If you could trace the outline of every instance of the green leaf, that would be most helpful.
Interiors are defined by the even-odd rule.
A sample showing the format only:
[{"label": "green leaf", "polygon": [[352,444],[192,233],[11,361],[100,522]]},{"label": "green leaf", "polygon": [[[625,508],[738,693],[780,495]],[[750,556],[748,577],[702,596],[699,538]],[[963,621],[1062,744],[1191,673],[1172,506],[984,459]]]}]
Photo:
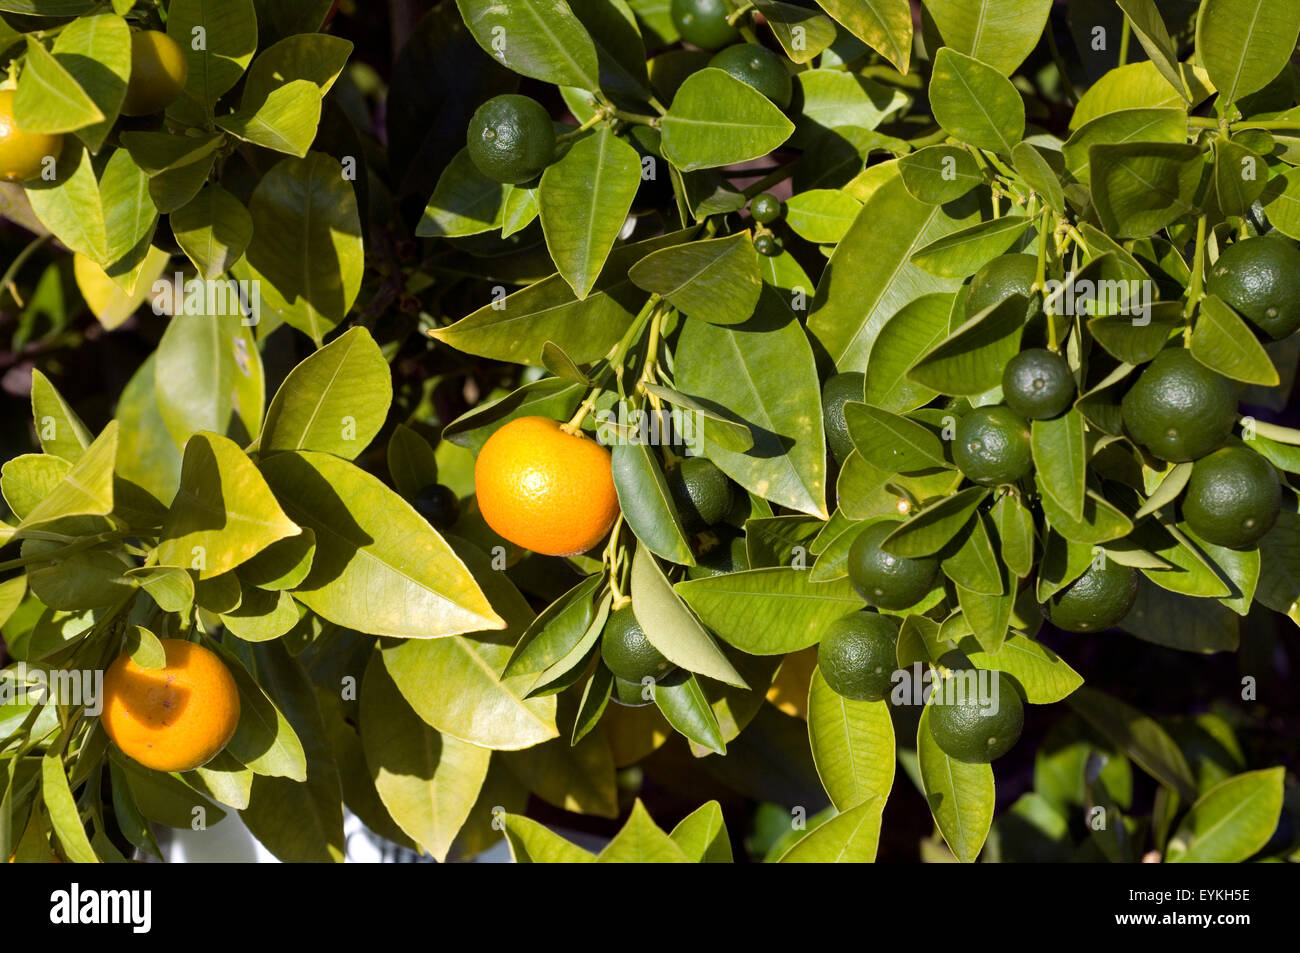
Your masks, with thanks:
[{"label": "green leaf", "polygon": [[1076,519],[1050,496],[1036,476],[1036,485],[1040,492],[1040,504],[1049,525],[1065,538],[1073,542],[1089,545],[1105,542],[1125,536],[1132,530],[1133,525],[1126,515],[1093,491],[1087,490],[1082,519]]},{"label": "green leaf", "polygon": [[709,421],[710,437],[718,446],[725,450],[741,453],[753,448],[753,436],[748,427],[731,417],[725,416],[726,410],[704,405],[671,388],[649,382],[646,386],[646,391],[659,397],[666,402],[698,415],[698,419]]},{"label": "green leaf", "polygon": [[964,620],[980,646],[986,651],[993,653],[1000,651],[1010,626],[1016,598],[1013,580],[1004,580],[1001,593],[991,594],[976,591],[954,583],[957,599]]},{"label": "green leaf", "polygon": [[707,632],[698,623],[676,593],[647,547],[639,545],[633,560],[631,578],[631,594],[636,618],[652,645],[673,663],[691,672],[706,676],[741,688],[749,687]]},{"label": "green leaf", "polygon": [[[1239,621],[1232,610],[1222,605],[1199,598],[1191,598],[1170,590],[1167,583],[1156,584],[1149,579],[1161,574],[1167,579],[1175,574],[1174,573],[1154,574],[1139,581],[1137,602],[1121,623],[1123,629],[1148,642],[1184,651],[1203,653],[1236,651],[1239,645]],[[1219,584],[1219,593],[1227,589],[1216,576],[1213,581]]]},{"label": "green leaf", "polygon": [[[1044,156],[1039,148],[1026,142],[1021,142],[1012,149],[1012,158],[1015,169],[1035,193],[1054,211],[1059,215],[1064,215],[1066,211],[1064,192],[1056,169]],[[1056,155],[1057,163],[1060,166],[1060,156]]]},{"label": "green leaf", "polygon": [[721,806],[715,799],[702,805],[677,824],[670,835],[690,861],[708,863],[730,863],[733,858],[730,842],[727,832]]},{"label": "green leaf", "polygon": [[264,475],[292,520],[314,531],[318,547],[309,573],[293,594],[316,613],[337,624],[371,634],[424,639],[506,627],[456,553],[404,500],[374,477],[340,458],[317,452],[303,451],[278,454],[263,462]]},{"label": "green leaf", "polygon": [[[819,68],[797,72],[795,100],[802,102],[796,131],[791,141],[792,145],[831,150],[847,155],[846,144],[855,156],[853,173],[861,169],[861,161],[870,148],[902,152],[908,151],[898,141],[870,132],[911,103],[911,99],[899,89],[842,69]],[[827,135],[827,130],[836,130],[835,135]]]},{"label": "green leaf", "polygon": [[1086,477],[1087,449],[1083,417],[1077,409],[1072,409],[1065,414],[1052,420],[1033,420],[1031,427],[1031,442],[1034,464],[1040,485],[1074,519],[1083,520],[1086,495]]},{"label": "green leaf", "polygon": [[1185,109],[1160,107],[1123,109],[1105,113],[1080,126],[1062,147],[1068,172],[1085,185],[1091,182],[1091,146],[1098,144],[1148,143],[1154,142],[1185,143],[1187,134],[1187,114]]},{"label": "green leaf", "polygon": [[727,165],[761,157],[784,143],[794,131],[794,125],[760,92],[720,69],[706,68],[691,75],[678,90],[668,111],[661,121],[663,155],[677,168],[684,172]]},{"label": "green leaf", "polygon": [[226,435],[243,444],[259,431],[265,399],[265,386],[261,358],[251,332],[236,313],[228,314],[176,315],[169,321],[158,347],[154,372],[155,393],[162,421],[177,447],[182,447],[192,434],[203,430]]},{"label": "green leaf", "polygon": [[1226,216],[1243,216],[1264,191],[1268,184],[1263,157],[1239,143],[1229,140],[1217,140],[1214,145],[1215,152],[1214,175],[1215,194],[1220,208]]},{"label": "green leaf", "polygon": [[1268,217],[1269,223],[1281,233],[1292,238],[1300,237],[1300,169],[1289,169],[1268,182],[1261,196],[1261,201]]},{"label": "green leaf", "polygon": [[846,578],[822,582],[814,581],[808,571],[776,566],[683,581],[675,589],[705,625],[732,646],[753,655],[772,655],[785,654],[816,644],[829,624],[843,615],[862,608],[863,602]]},{"label": "green leaf", "polygon": [[543,174],[537,195],[538,208],[547,245],[559,271],[580,299],[586,297],[595,283],[623,226],[641,182],[641,161],[636,150],[606,128],[573,144],[563,158],[549,166]]},{"label": "green leaf", "polygon": [[34,424],[43,452],[60,457],[72,463],[77,462],[90,444],[91,438],[83,423],[46,376],[38,368],[32,370],[32,387],[31,396]]},{"label": "green leaf", "polygon": [[1029,219],[1020,215],[1008,215],[979,223],[944,236],[918,250],[913,256],[912,261],[930,273],[945,277],[964,277],[973,274],[991,260],[1005,253],[1021,237],[1031,224]]},{"label": "green leaf", "polygon": [[1149,236],[1181,216],[1193,213],[1196,192],[1204,170],[1204,158],[1200,148],[1193,144],[1134,142],[1118,144],[1093,144],[1089,150],[1091,169],[1091,191],[1102,225],[1109,234],[1119,238],[1140,238]]},{"label": "green leaf", "polygon": [[1001,547],[1000,551],[1003,562],[1017,577],[1026,578],[1032,570],[1035,544],[1034,517],[1018,498],[1010,494],[1000,497],[993,507],[991,513]]},{"label": "green leaf", "polygon": [[[836,40],[836,25],[831,19],[815,11],[776,0],[755,0],[755,5],[762,14],[785,53],[793,62],[802,64],[813,60]],[[668,10],[668,4],[663,4],[664,11]]]},{"label": "green leaf", "polygon": [[284,159],[265,174],[254,191],[248,207],[254,223],[253,238],[235,272],[238,277],[261,280],[261,301],[275,316],[318,341],[347,315],[360,289],[363,267],[363,245],[356,197],[337,160],[315,152],[302,159]]},{"label": "green leaf", "polygon": [[678,844],[655,824],[638,797],[624,826],[605,847],[597,857],[597,863],[689,863],[688,859]]},{"label": "green leaf", "polygon": [[974,640],[964,641],[960,646],[971,662],[981,669],[999,671],[1012,676],[1030,704],[1051,704],[1067,697],[1083,684],[1083,678],[1051,650],[1022,635],[1013,634],[1004,641],[996,653],[983,652]]},{"label": "green leaf", "polygon": [[875,861],[878,844],[884,803],[882,798],[870,797],[860,804],[831,818],[803,836],[779,858],[781,863],[861,863]]},{"label": "green leaf", "polygon": [[193,436],[186,444],[179,489],[163,528],[157,556],[162,565],[196,570],[201,581],[229,572],[279,539],[298,534],[299,529],[281,509],[258,470],[234,442],[216,434],[202,433]]},{"label": "green leaf", "polygon": [[303,745],[293,726],[257,681],[243,662],[228,648],[220,644],[209,643],[229,668],[238,688],[240,701],[240,718],[237,728],[226,749],[233,757],[259,775],[289,778],[297,783],[307,779],[307,758]]},{"label": "green leaf", "polygon": [[939,747],[930,730],[930,709],[928,705],[922,712],[917,731],[916,749],[922,789],[937,826],[956,858],[963,863],[972,863],[977,859],[990,830],[994,812],[995,790],[991,765],[960,762],[950,757]]},{"label": "green leaf", "polygon": [[917,512],[882,541],[882,548],[896,555],[916,558],[936,553],[955,537],[967,523],[976,509],[988,495],[989,489],[982,487],[969,487],[948,497],[941,498]]},{"label": "green leaf", "polygon": [[171,213],[170,222],[177,243],[197,268],[201,276],[209,280],[219,278],[243,255],[252,237],[253,225],[251,216],[241,202],[218,184],[211,183],[204,186],[193,200]]},{"label": "green leaf", "polygon": [[559,738],[524,749],[507,753],[504,757],[509,769],[528,790],[546,802],[562,810],[602,817],[612,818],[618,815],[616,776],[609,742],[603,732],[592,732],[572,746],[566,738]]},{"label": "green leaf", "polygon": [[623,516],[635,535],[656,555],[682,565],[694,565],[691,548],[670,490],[657,460],[654,446],[639,442],[615,444],[610,453],[613,479]]},{"label": "green leaf", "polygon": [[575,86],[592,92],[599,89],[599,64],[595,46],[589,33],[566,3],[547,0],[520,0],[506,4],[488,0],[456,0],[462,19],[481,47],[510,70],[532,78],[562,86]]},{"label": "green leaf", "polygon": [[[852,226],[837,246],[819,283],[808,326],[840,370],[859,370],[869,366],[869,355],[880,329],[900,309],[926,292],[954,292],[960,285],[960,280],[939,278],[928,274],[909,260],[917,250],[944,235],[978,219],[975,203],[962,200],[946,207],[923,203],[910,196],[900,176],[891,175],[870,195]],[[879,225],[886,220],[891,224],[887,230]]]},{"label": "green leaf", "polygon": [[119,426],[117,421],[111,421],[52,491],[24,516],[18,528],[20,532],[70,516],[105,516],[113,511],[114,501],[113,471],[117,454]]},{"label": "green leaf", "polygon": [[398,424],[390,437],[386,455],[389,473],[398,492],[407,499],[413,499],[424,487],[437,482],[438,470],[435,452],[427,440],[415,430],[405,424]]},{"label": "green leaf", "polygon": [[695,744],[721,755],[727,754],[724,737],[716,716],[696,676],[679,669],[652,686],[653,699],[660,712],[672,727]]},{"label": "green leaf", "polygon": [[947,337],[953,296],[949,294],[926,294],[907,304],[885,322],[876,337],[866,371],[866,403],[893,413],[906,413],[925,405],[937,395],[936,391],[913,382],[906,375],[906,371]]},{"label": "green leaf", "polygon": [[936,55],[929,90],[930,103],[935,119],[950,135],[970,145],[1010,156],[1013,147],[1024,137],[1025,107],[1020,95],[1012,83],[994,68],[951,47],[941,47]]},{"label": "green leaf", "polygon": [[951,145],[936,145],[922,148],[899,159],[898,165],[904,184],[911,195],[918,200],[930,204],[943,204],[961,197],[984,181],[981,169],[968,149]]},{"label": "green leaf", "polygon": [[1199,362],[1225,376],[1249,384],[1278,386],[1279,376],[1267,352],[1249,327],[1236,312],[1216,296],[1210,295],[1202,301],[1191,338],[1190,351]]},{"label": "green leaf", "polygon": [[416,229],[416,235],[423,237],[464,237],[498,229],[503,225],[506,206],[506,186],[487,177],[478,171],[467,149],[462,149],[443,170]]},{"label": "green leaf", "polygon": [[826,519],[826,450],[821,418],[820,391],[812,351],[799,321],[785,304],[780,292],[765,286],[754,318],[741,327],[722,327],[695,320],[685,323],[676,350],[676,387],[700,402],[727,409],[751,430],[754,448],[744,453],[728,449],[733,435],[715,439],[716,423],[704,420],[705,453],[725,473],[752,492],[770,501]]},{"label": "green leaf", "polygon": [[455,837],[471,811],[486,778],[492,752],[435,731],[419,718],[397,689],[377,654],[368,664],[360,694],[360,730],[367,763],[379,797],[398,826],[437,860],[443,863]]},{"label": "green leaf", "polygon": [[41,795],[56,839],[69,860],[75,863],[98,863],[99,859],[91,845],[71,791],[60,751],[52,747],[41,759]]},{"label": "green leaf", "polygon": [[68,24],[56,38],[52,48],[54,58],[89,97],[104,118],[101,122],[77,129],[77,135],[92,152],[98,152],[110,132],[124,99],[131,68],[131,35],[126,20],[119,16],[103,14],[80,18]]},{"label": "green leaf", "polygon": [[[500,675],[534,615],[527,602],[505,575],[492,569],[490,559],[471,546],[460,543],[458,553],[483,585],[508,627],[501,631],[486,631],[437,639],[414,639],[382,647],[385,665],[403,695],[423,720],[441,732],[493,750],[515,750],[556,738],[556,695],[524,698],[536,677],[530,673],[508,678]],[[450,694],[441,686],[456,684],[459,691]]]},{"label": "green leaf", "polygon": [[1177,50],[1154,0],[1117,0],[1117,4],[1124,13],[1133,32],[1150,59],[1163,77],[1176,89],[1183,89],[1183,79]]},{"label": "green leaf", "polygon": [[948,466],[942,441],[937,433],[922,424],[903,416],[889,413],[864,403],[850,401],[845,404],[843,413],[855,448],[870,463],[890,473],[902,473]]},{"label": "green leaf", "polygon": [[895,758],[894,734],[887,701],[857,701],[840,696],[829,687],[819,669],[814,669],[808,703],[808,728],[812,753],[823,787],[838,810],[847,811],[866,800],[876,799],[883,804],[893,786]]},{"label": "green leaf", "polygon": [[[219,99],[237,83],[252,60],[258,44],[257,16],[253,0],[176,0],[169,6],[167,22],[168,33],[184,51],[188,67],[184,96],[201,115],[212,116]],[[202,28],[205,41],[198,50],[194,48],[193,32],[197,26]],[[171,111],[189,115],[187,110],[174,106]]]},{"label": "green leaf", "polygon": [[1052,4],[1050,0],[933,0],[925,0],[925,6],[937,25],[945,45],[982,61],[1006,76],[1013,74],[1040,41]]},{"label": "green leaf", "polygon": [[1206,792],[1193,804],[1168,846],[1168,861],[1174,863],[1240,863],[1262,849],[1277,828],[1283,808],[1285,769],[1280,767],[1248,772],[1224,780]]},{"label": "green leaf", "polygon": [[127,150],[118,149],[110,157],[99,182],[102,209],[105,217],[107,241],[105,271],[127,295],[134,294],[136,283],[146,256],[149,252],[158,214],[149,192],[149,182],[145,173],[137,166]]},{"label": "green leaf", "polygon": [[1127,704],[1087,685],[1077,689],[1067,700],[1073,709],[1155,779],[1191,802],[1196,799],[1196,786],[1182,752],[1165,731],[1153,719]]},{"label": "green leaf", "polygon": [[52,180],[34,179],[25,183],[25,192],[37,219],[65,245],[102,266],[108,265],[108,233],[98,184],[89,154],[82,145],[66,141],[55,165],[56,178]]},{"label": "green leaf", "polygon": [[237,138],[262,147],[301,158],[306,156],[316,136],[321,114],[321,93],[310,80],[296,79],[267,92],[263,98],[241,107],[237,112],[217,118],[216,125]]},{"label": "green leaf", "polygon": [[861,202],[842,191],[830,189],[813,189],[793,195],[785,204],[785,220],[790,229],[805,240],[816,243],[834,244],[840,240],[850,227],[861,207]]},{"label": "green leaf", "polygon": [[539,823],[521,815],[507,814],[504,819],[505,834],[515,863],[593,863],[596,859],[594,855],[555,834]]},{"label": "green leaf", "polygon": [[106,116],[69,71],[45,48],[37,37],[29,34],[27,38],[27,56],[14,97],[14,116],[20,128],[29,133],[57,134],[75,131],[103,122]]},{"label": "green leaf", "polygon": [[263,455],[279,451],[311,450],[334,454],[345,459],[355,459],[370,444],[384,424],[392,398],[391,372],[382,353],[366,328],[352,328],[310,356],[291,371],[271,402],[258,446]]},{"label": "green leaf", "polygon": [[713,324],[728,325],[743,323],[752,316],[762,289],[758,260],[749,232],[745,231],[725,238],[686,243],[654,252],[637,262],[628,272],[629,279],[645,290],[658,294],[684,314]]},{"label": "green leaf", "polygon": [[240,580],[240,602],[236,608],[220,614],[223,625],[232,634],[243,641],[254,642],[268,641],[279,638],[289,633],[300,620],[300,609],[290,594],[285,590],[269,591],[253,587]]},{"label": "green leaf", "polygon": [[912,10],[907,0],[818,0],[821,7],[857,37],[888,60],[904,75],[908,73],[913,33]]},{"label": "green leaf", "polygon": [[[1175,108],[1183,110],[1196,106],[1214,92],[1204,69],[1186,64],[1179,66],[1184,82],[1176,89],[1162,76],[1158,67],[1147,59],[1110,70],[1082,94],[1069,122],[1070,129],[1078,129],[1101,116],[1119,111],[1154,108]],[[1190,101],[1185,94],[1184,85],[1191,94]]]},{"label": "green leaf", "polygon": [[979,514],[970,522],[964,533],[959,535],[957,549],[941,561],[941,567],[944,574],[962,588],[978,594],[989,596],[1003,596],[1007,591],[1004,574],[983,516]]},{"label": "green leaf", "polygon": [[1196,53],[1225,104],[1262,89],[1286,67],[1300,35],[1300,9],[1292,4],[1271,3],[1266,0],[1204,0],[1199,9],[1196,24]]}]

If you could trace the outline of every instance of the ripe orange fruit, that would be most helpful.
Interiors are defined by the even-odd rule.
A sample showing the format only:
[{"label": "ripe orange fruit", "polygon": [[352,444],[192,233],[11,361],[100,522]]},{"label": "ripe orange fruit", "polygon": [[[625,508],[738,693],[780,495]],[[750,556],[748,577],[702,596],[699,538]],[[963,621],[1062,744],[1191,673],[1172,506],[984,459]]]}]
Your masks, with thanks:
[{"label": "ripe orange fruit", "polygon": [[125,116],[142,116],[161,112],[179,98],[185,87],[188,75],[188,65],[185,54],[179,44],[164,32],[145,30],[132,33],[132,58],[131,71],[124,100],[120,110]]},{"label": "ripe orange fruit", "polygon": [[42,170],[42,163],[46,156],[58,156],[61,151],[63,139],[62,135],[54,135],[24,132],[17,125],[13,107],[14,93],[12,89],[0,90],[0,179],[17,182],[36,178]]},{"label": "ripe orange fruit", "polygon": [[161,771],[187,771],[205,764],[226,746],[236,729],[240,714],[238,690],[232,674],[216,654],[201,646],[184,640],[162,639],[167,662],[162,669],[146,669],[135,664],[126,653],[118,657],[104,675],[104,707],[100,719],[110,739],[125,754],[146,767]]},{"label": "ripe orange fruit", "polygon": [[620,511],[611,471],[610,451],[585,435],[567,433],[556,420],[533,416],[515,419],[500,427],[483,446],[475,464],[475,486],[480,513],[495,533],[520,546],[544,555],[573,556],[593,548],[611,529]]}]

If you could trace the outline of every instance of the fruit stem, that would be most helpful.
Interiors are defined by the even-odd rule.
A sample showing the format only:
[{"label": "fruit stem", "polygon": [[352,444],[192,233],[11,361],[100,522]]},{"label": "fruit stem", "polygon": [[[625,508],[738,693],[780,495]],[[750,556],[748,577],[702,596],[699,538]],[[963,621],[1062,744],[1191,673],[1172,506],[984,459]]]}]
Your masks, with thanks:
[{"label": "fruit stem", "polygon": [[[1197,220],[1194,262],[1187,300],[1184,309],[1184,317],[1190,321],[1202,294],[1203,286],[1205,259],[1206,215],[1200,215]],[[1186,333],[1190,332],[1190,326]]]},{"label": "fruit stem", "polygon": [[635,124],[657,127],[661,117],[629,112],[615,108],[611,110],[611,115],[623,121]]},{"label": "fruit stem", "polygon": [[560,427],[562,431],[575,436],[581,435],[582,423],[594,408],[603,388],[596,386],[591,389],[587,397],[579,407],[571,419]]},{"label": "fruit stem", "polygon": [[1131,38],[1131,25],[1127,16],[1124,16],[1122,24],[1122,29],[1120,41],[1118,65],[1122,67],[1128,63],[1128,55]]},{"label": "fruit stem", "polygon": [[580,125],[567,132],[561,134],[556,137],[556,143],[563,143],[571,140],[583,133],[607,118],[603,113],[599,111]]},{"label": "fruit stem", "polygon": [[754,4],[751,2],[746,2],[741,4],[738,8],[733,9],[733,12],[727,15],[726,20],[730,25],[735,26],[741,18],[745,16],[750,10],[754,9]]},{"label": "fruit stem", "polygon": [[81,538],[58,549],[41,553],[33,556],[13,559],[0,563],[0,571],[25,567],[30,565],[52,561],[92,547],[100,543],[123,538],[121,533],[109,533]]}]

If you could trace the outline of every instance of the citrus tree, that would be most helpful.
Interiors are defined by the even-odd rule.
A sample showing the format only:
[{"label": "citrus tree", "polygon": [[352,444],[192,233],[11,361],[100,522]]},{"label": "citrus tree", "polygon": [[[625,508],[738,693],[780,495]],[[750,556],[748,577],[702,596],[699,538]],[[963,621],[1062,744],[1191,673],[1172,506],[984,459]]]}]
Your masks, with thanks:
[{"label": "citrus tree", "polygon": [[[1266,0],[817,0],[441,0],[414,21],[328,0],[0,0],[0,200],[7,391],[31,402],[6,415],[0,566],[0,853],[21,861],[115,861],[158,853],[157,826],[204,828],[232,811],[281,860],[341,860],[345,807],[379,835],[442,860],[470,858],[505,836],[516,861],[975,860],[1237,861],[1294,855],[1287,767],[1300,603],[1300,443],[1291,396],[1300,347],[1300,111],[1294,65],[1300,6]],[[598,857],[553,831],[556,825],[605,835]]]}]

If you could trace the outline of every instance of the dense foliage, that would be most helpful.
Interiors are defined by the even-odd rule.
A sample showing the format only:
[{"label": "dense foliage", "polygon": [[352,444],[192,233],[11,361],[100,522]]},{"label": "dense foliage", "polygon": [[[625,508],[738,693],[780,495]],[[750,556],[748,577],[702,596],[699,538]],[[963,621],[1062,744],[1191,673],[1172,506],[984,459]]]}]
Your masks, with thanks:
[{"label": "dense foliage", "polygon": [[[443,859],[471,857],[505,835],[517,860],[594,860],[550,826],[613,835],[600,860],[640,861],[944,859],[1236,861],[1293,856],[1296,628],[1300,621],[1300,441],[1290,397],[1300,354],[1300,75],[1293,66],[1300,7],[1280,0],[752,0],[441,0],[412,23],[330,0],[0,0],[0,54],[11,76],[1,100],[1,315],[11,404],[4,434],[0,702],[0,853],[23,860],[109,861],[158,850],[151,825],[209,826],[231,809],[282,860],[340,860],[345,805],[378,834]],[[206,646],[232,674],[239,718],[216,758],[149,768],[71,690],[124,654],[140,671],[162,671],[178,638]],[[602,498],[595,453],[566,504],[610,509],[597,545],[574,556],[551,527],[481,512],[475,486],[509,497],[534,443],[479,454],[522,419],[561,421],[548,450],[564,468],[574,433],[605,444],[615,497]],[[964,682],[993,690],[994,709],[926,698]]]}]

